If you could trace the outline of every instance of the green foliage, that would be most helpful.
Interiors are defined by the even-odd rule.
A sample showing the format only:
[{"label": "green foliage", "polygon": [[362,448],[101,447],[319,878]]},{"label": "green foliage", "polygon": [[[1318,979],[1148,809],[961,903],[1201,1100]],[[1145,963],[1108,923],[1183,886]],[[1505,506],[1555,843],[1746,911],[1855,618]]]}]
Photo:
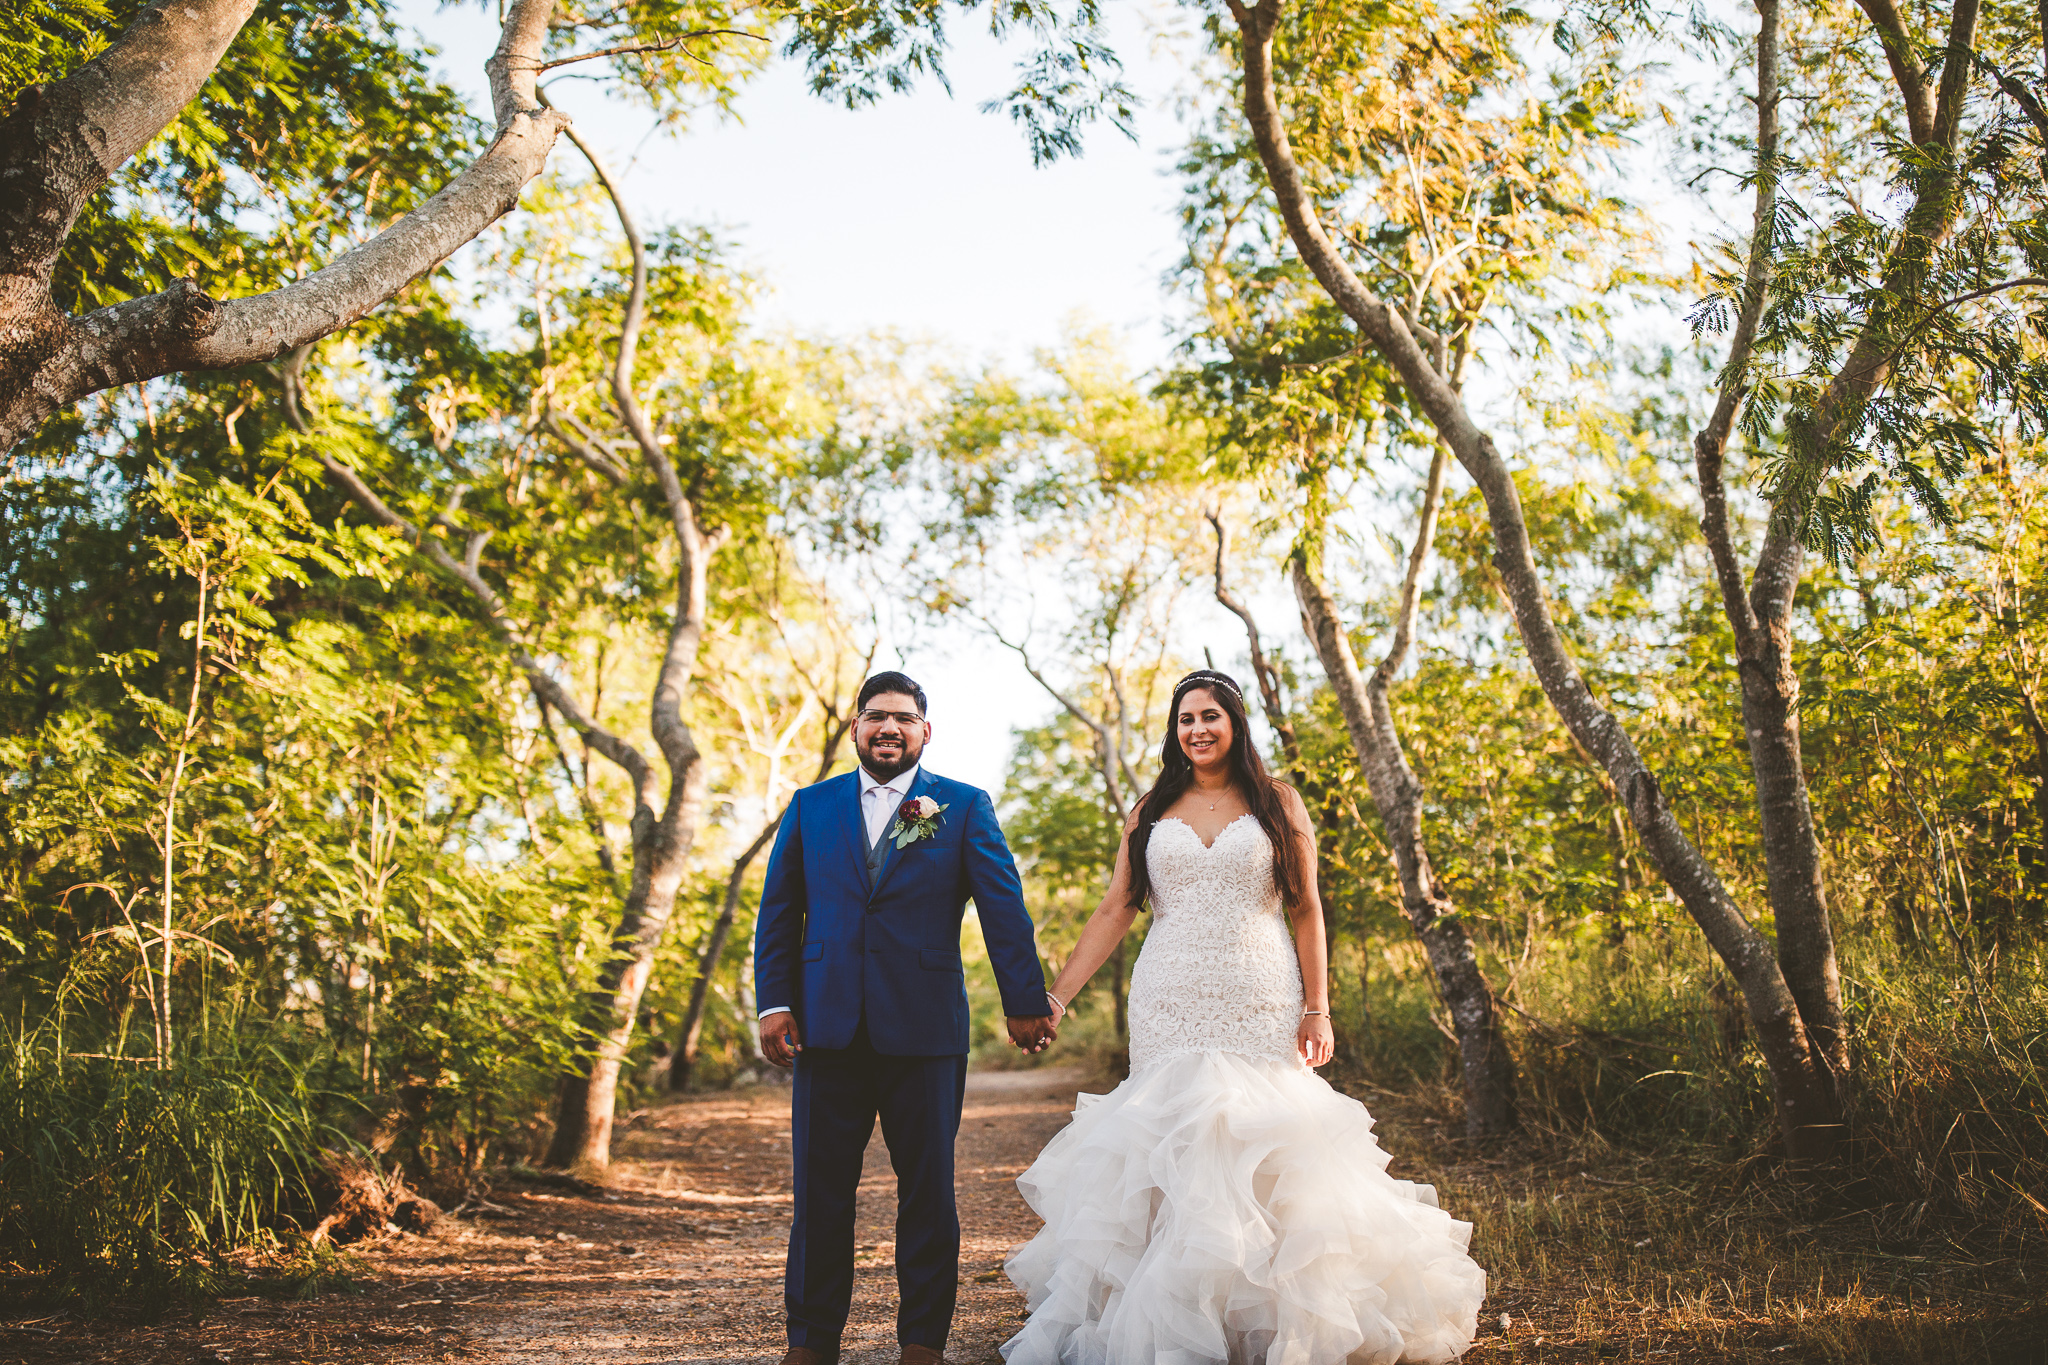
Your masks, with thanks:
[{"label": "green foliage", "polygon": [[103,34],[112,17],[104,0],[5,0],[0,5],[0,110],[11,104],[23,87],[62,75],[75,64],[88,60],[105,44]]}]

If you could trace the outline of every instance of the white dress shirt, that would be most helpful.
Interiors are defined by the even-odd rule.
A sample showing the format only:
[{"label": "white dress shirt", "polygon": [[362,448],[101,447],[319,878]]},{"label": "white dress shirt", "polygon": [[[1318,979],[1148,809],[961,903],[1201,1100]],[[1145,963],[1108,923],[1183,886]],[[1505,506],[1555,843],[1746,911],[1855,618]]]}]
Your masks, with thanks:
[{"label": "white dress shirt", "polygon": [[[862,855],[877,842],[918,776],[921,765],[914,765],[885,782],[868,773],[864,767],[860,769],[860,804],[866,840]],[[772,1014],[792,1011],[784,1004],[760,1009],[758,1019],[765,1019]]]}]

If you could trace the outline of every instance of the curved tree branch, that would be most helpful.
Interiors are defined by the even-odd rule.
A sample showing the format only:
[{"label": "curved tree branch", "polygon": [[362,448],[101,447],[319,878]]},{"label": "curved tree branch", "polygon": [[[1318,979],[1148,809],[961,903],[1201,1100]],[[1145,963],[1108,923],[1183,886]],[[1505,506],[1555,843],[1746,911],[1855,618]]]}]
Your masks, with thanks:
[{"label": "curved tree branch", "polygon": [[23,97],[0,127],[0,179],[11,191],[0,212],[0,449],[11,448],[57,411],[96,391],[182,371],[219,369],[274,359],[350,325],[438,265],[515,205],[526,183],[539,173],[567,116],[539,106],[533,81],[554,0],[513,0],[487,70],[498,128],[489,149],[426,203],[307,277],[264,294],[216,300],[193,281],[74,318],[59,312],[49,291],[57,255],[84,204],[195,97],[254,7],[250,0],[179,0],[150,7],[109,49],[72,75]]},{"label": "curved tree branch", "polygon": [[[567,135],[587,160],[612,203],[630,251],[632,267],[630,292],[622,320],[612,379],[613,398],[627,431],[662,489],[677,543],[677,599],[651,708],[650,729],[675,775],[692,769],[700,755],[681,710],[701,641],[706,618],[709,562],[724,540],[723,530],[706,533],[699,524],[695,508],[634,391],[638,342],[645,319],[648,272],[644,242],[614,178],[586,141],[569,128]],[[671,802],[681,800],[687,785],[679,780],[671,784]]]},{"label": "curved tree branch", "polygon": [[338,459],[324,442],[320,442],[304,408],[303,368],[310,347],[296,349],[278,373],[285,388],[285,410],[288,423],[296,433],[316,441],[314,453],[329,477],[374,520],[403,536],[445,573],[465,587],[482,609],[486,624],[501,641],[535,693],[565,719],[589,744],[628,774],[640,803],[651,808],[652,770],[645,757],[632,744],[599,724],[565,685],[534,658],[505,609],[503,601],[476,566],[487,533],[471,535],[463,560],[457,560],[436,538],[388,505],[353,468]]}]

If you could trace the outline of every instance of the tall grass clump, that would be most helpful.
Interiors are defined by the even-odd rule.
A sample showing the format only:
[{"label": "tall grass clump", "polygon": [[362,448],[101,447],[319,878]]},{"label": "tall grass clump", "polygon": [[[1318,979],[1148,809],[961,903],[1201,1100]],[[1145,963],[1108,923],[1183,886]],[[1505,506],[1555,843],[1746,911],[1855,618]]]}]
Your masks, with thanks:
[{"label": "tall grass clump", "polygon": [[1935,1231],[1988,1254],[2038,1254],[2048,1236],[2048,964],[2038,946],[1983,966],[1938,958],[1852,959],[1846,983],[1857,1030],[1856,1078],[1849,1166],[1864,1184],[1860,1194],[1884,1213],[1888,1232],[1904,1242]]},{"label": "tall grass clump", "polygon": [[121,1302],[150,1312],[217,1292],[231,1253],[269,1240],[281,1222],[308,1209],[322,1130],[300,1069],[268,1045],[178,1057],[161,1070],[153,1062],[67,1056],[52,1033],[9,1037],[0,1088],[0,1260],[39,1282],[46,1293],[97,1308]]}]

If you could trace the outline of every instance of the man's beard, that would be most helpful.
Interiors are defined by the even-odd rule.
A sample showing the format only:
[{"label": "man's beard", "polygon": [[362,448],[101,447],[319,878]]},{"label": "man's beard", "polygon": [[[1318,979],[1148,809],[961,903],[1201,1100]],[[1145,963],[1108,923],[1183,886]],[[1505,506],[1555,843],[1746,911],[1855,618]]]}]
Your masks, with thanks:
[{"label": "man's beard", "polygon": [[863,766],[870,775],[886,782],[909,769],[919,761],[921,749],[914,749],[908,741],[902,744],[893,760],[877,756],[867,744],[857,744],[857,750]]}]

